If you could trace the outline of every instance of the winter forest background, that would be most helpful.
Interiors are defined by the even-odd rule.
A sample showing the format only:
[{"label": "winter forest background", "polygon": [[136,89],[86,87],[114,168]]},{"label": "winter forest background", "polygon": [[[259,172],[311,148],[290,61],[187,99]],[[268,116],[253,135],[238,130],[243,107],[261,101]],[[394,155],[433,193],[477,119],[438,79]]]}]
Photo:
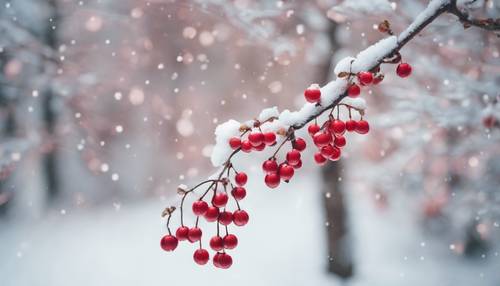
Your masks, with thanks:
[{"label": "winter forest background", "polygon": [[[260,167],[264,156],[242,155],[237,164],[250,175],[245,209],[250,213],[250,224],[236,231],[241,242],[233,253],[234,264],[228,271],[192,263],[193,246],[181,243],[175,253],[166,253],[159,248],[159,240],[166,231],[160,211],[179,200],[176,190],[179,184],[192,185],[214,172],[209,159],[214,142],[214,128],[231,117],[240,120],[255,118],[264,107],[295,110],[304,104],[303,90],[312,83],[325,84],[334,77],[333,68],[340,59],[355,54],[384,37],[376,25],[387,18],[395,34],[402,32],[429,3],[424,0],[328,0],[300,1],[200,0],[0,0],[0,285],[195,285],[201,283],[251,285],[500,285],[500,41],[498,32],[463,25],[454,15],[442,15],[401,50],[402,57],[413,66],[413,74],[405,80],[388,71],[383,82],[361,95],[367,102],[366,117],[372,128],[367,136],[351,136],[340,161],[319,167],[314,164],[311,150],[305,151],[304,166],[291,182],[272,191],[264,186]],[[457,1],[473,16],[499,18],[500,2],[496,0]]]}]

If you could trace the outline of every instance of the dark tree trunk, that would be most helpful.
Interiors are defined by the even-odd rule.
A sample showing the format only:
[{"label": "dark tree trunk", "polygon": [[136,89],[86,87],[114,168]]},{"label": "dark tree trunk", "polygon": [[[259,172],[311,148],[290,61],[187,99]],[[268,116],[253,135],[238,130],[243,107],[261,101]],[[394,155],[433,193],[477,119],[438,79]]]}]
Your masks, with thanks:
[{"label": "dark tree trunk", "polygon": [[[342,189],[342,185],[340,180],[342,169],[341,161],[328,163],[322,170],[323,185],[322,188],[322,194],[324,205],[327,224],[327,238],[329,258],[328,265],[328,271],[337,275],[343,278],[350,278],[353,274],[353,265],[351,253],[349,246],[346,212]],[[321,69],[318,78],[319,83],[323,84],[329,81],[332,68],[332,61],[328,61]],[[329,35],[331,50],[334,51],[339,48],[335,35],[337,28],[336,24],[332,23],[328,31]]]},{"label": "dark tree trunk", "polygon": [[[55,109],[55,102],[57,99],[54,93],[51,83],[49,81],[42,97],[42,114],[45,130],[49,139],[51,146],[43,158],[42,165],[48,194],[47,198],[49,202],[53,202],[60,193],[60,188],[58,172],[58,157],[56,140],[57,112]],[[47,25],[45,34],[43,39],[47,46],[54,51],[58,51],[58,43],[57,32],[59,28],[59,17],[58,13],[57,0],[49,0],[48,3],[52,11],[52,15]]]},{"label": "dark tree trunk", "polygon": [[[0,74],[0,109],[1,108],[6,110],[6,115],[5,122],[1,131],[2,140],[7,138],[11,138],[15,136],[17,127],[15,113],[15,104],[14,99],[9,98],[4,87],[1,84],[4,80]],[[12,197],[13,191],[9,189],[9,178],[5,177],[0,179],[0,216],[6,216]],[[3,70],[3,66],[9,60],[4,52],[0,54],[0,70]]]}]

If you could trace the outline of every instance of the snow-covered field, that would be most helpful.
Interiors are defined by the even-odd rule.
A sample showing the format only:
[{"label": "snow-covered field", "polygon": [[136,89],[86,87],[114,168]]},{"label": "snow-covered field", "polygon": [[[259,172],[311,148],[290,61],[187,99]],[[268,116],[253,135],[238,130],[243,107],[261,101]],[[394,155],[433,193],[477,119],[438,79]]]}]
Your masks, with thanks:
[{"label": "snow-covered field", "polygon": [[[159,249],[159,239],[164,231],[159,214],[167,202],[149,201],[132,204],[123,203],[118,210],[113,205],[82,211],[67,210],[66,214],[49,215],[41,221],[20,223],[13,222],[0,224],[0,274],[2,286],[63,285],[121,285],[210,285],[222,284],[227,285],[408,285],[484,285],[493,286],[500,285],[500,259],[494,250],[489,257],[480,261],[469,261],[453,254],[446,248],[435,251],[439,244],[425,238],[420,232],[404,204],[380,214],[368,201],[365,195],[352,191],[348,196],[356,262],[356,277],[346,284],[325,272],[327,259],[325,239],[323,211],[316,172],[300,172],[296,180],[285,187],[272,191],[263,187],[263,182],[251,181],[248,188],[249,195],[243,206],[250,211],[251,223],[237,232],[241,242],[233,252],[234,264],[230,270],[222,270],[209,266],[201,267],[195,264],[191,258],[194,246],[183,242],[174,253],[165,253]],[[255,170],[249,176],[258,177]]]}]

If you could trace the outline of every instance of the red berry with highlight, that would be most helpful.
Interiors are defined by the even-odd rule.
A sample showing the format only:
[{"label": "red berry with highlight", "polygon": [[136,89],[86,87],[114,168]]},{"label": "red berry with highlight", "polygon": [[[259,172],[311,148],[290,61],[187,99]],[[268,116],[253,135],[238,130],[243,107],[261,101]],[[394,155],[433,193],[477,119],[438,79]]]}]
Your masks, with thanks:
[{"label": "red berry with highlight", "polygon": [[401,63],[397,66],[396,71],[397,75],[403,78],[404,78],[408,77],[411,73],[412,71],[412,67],[407,63]]},{"label": "red berry with highlight", "polygon": [[293,177],[294,173],[294,168],[291,166],[287,164],[281,164],[279,170],[279,175],[282,180],[287,181],[288,181]]},{"label": "red berry with highlight", "polygon": [[314,155],[314,159],[316,163],[320,165],[324,165],[326,163],[327,159],[320,153],[315,153]]},{"label": "red berry with highlight", "polygon": [[230,146],[233,150],[239,148],[241,145],[241,139],[236,137],[233,137],[229,140],[229,144]]},{"label": "red berry with highlight", "polygon": [[350,85],[347,91],[348,91],[348,96],[352,97],[356,97],[360,95],[360,87],[356,84],[354,83]]},{"label": "red berry with highlight", "polygon": [[244,186],[246,183],[248,178],[246,174],[247,173],[241,172],[235,175],[235,181],[238,186]]},{"label": "red berry with highlight", "polygon": [[229,254],[225,253],[220,253],[218,260],[219,267],[223,269],[227,269],[231,267],[233,260],[232,262],[232,258]]},{"label": "red berry with highlight", "polygon": [[247,224],[249,220],[249,216],[247,212],[243,210],[238,210],[233,213],[233,223],[238,226],[243,226]]},{"label": "red berry with highlight", "polygon": [[197,227],[192,227],[194,228],[190,228],[188,234],[188,240],[191,242],[195,242],[200,240],[202,236],[202,231],[201,229]]},{"label": "red berry with highlight", "polygon": [[224,248],[229,249],[233,249],[237,247],[238,241],[237,237],[233,234],[229,234],[225,236],[224,235],[223,242]]},{"label": "red berry with highlight", "polygon": [[334,143],[336,147],[344,147],[346,145],[346,141],[345,137],[341,135],[337,135],[334,140]]},{"label": "red berry with highlight", "polygon": [[193,213],[197,216],[203,216],[206,212],[208,209],[208,205],[205,201],[199,200],[194,202],[193,201],[192,207]]},{"label": "red berry with highlight", "polygon": [[248,139],[252,146],[256,146],[254,147],[261,145],[263,142],[264,144],[264,137],[263,133],[259,132],[253,132],[248,135]]},{"label": "red berry with highlight", "polygon": [[332,121],[331,121],[329,125],[329,131],[336,134],[344,134],[346,129],[345,123],[342,120],[336,119]]},{"label": "red berry with highlight", "polygon": [[298,169],[302,167],[302,160],[298,160],[300,161],[295,165],[291,166],[295,169]]},{"label": "red berry with highlight", "polygon": [[222,237],[218,236],[215,236],[211,238],[209,242],[210,248],[214,250],[215,251],[219,251],[223,249],[224,248],[223,241]]},{"label": "red berry with highlight", "polygon": [[205,265],[209,260],[209,254],[207,250],[203,249],[200,248],[195,251],[193,255],[193,258],[196,263],[200,265]]},{"label": "red berry with highlight", "polygon": [[333,152],[329,157],[330,160],[332,161],[336,161],[340,159],[341,154],[341,150],[339,148],[335,147],[333,147]]},{"label": "red berry with highlight", "polygon": [[266,146],[266,145],[264,142],[262,143],[261,144],[257,146],[253,146],[253,150],[260,151],[264,150]]},{"label": "red berry with highlight", "polygon": [[228,211],[224,211],[219,214],[219,223],[221,223],[223,225],[228,225],[232,222],[233,218],[233,216],[231,212]]},{"label": "red berry with highlight", "polygon": [[320,133],[316,133],[313,137],[314,144],[318,147],[322,147],[327,145],[331,142],[332,138],[331,139],[331,134],[324,132]]},{"label": "red berry with highlight", "polygon": [[357,122],[356,128],[356,132],[360,134],[365,134],[369,132],[369,124],[368,122],[364,120],[361,120]]},{"label": "red berry with highlight", "polygon": [[185,226],[180,226],[176,231],[176,236],[179,241],[183,241],[188,239],[189,228]]},{"label": "red berry with highlight", "polygon": [[175,250],[178,244],[178,240],[175,236],[171,235],[166,235],[161,239],[160,244],[160,245],[163,250],[168,252],[171,251]]},{"label": "red berry with highlight", "polygon": [[276,134],[272,132],[266,132],[268,133],[264,133],[264,143],[269,146],[275,144],[276,142]]},{"label": "red berry with highlight", "polygon": [[280,176],[276,173],[270,173],[272,174],[267,174],[265,177],[265,184],[270,188],[275,188],[279,186],[280,182]]},{"label": "red berry with highlight", "polygon": [[301,152],[305,150],[307,145],[305,140],[304,139],[299,137],[300,138],[296,138],[295,142],[293,144],[294,149],[299,150],[297,151]]},{"label": "red berry with highlight", "polygon": [[252,152],[251,151],[253,147],[249,140],[245,140],[241,142],[241,150],[246,153]]},{"label": "red berry with highlight", "polygon": [[222,192],[218,192],[213,196],[212,200],[212,204],[216,207],[220,207],[219,208],[223,207],[227,204],[228,200],[228,197],[226,193]]},{"label": "red berry with highlight", "polygon": [[304,95],[307,101],[311,103],[316,103],[320,101],[321,96],[321,92],[318,85],[312,85],[304,91]]},{"label": "red berry with highlight", "polygon": [[358,78],[359,82],[363,85],[368,85],[372,83],[373,79],[373,74],[370,72],[359,72],[358,74]]},{"label": "red berry with highlight", "polygon": [[246,196],[246,189],[242,187],[236,187],[232,189],[231,193],[234,198],[239,201],[240,200],[244,199]]},{"label": "red berry with highlight", "polygon": [[351,132],[356,130],[357,122],[355,120],[349,119],[351,120],[346,121],[346,130]]},{"label": "red berry with highlight", "polygon": [[334,147],[332,145],[328,144],[320,149],[320,152],[323,157],[328,158],[335,152]]},{"label": "red berry with highlight", "polygon": [[308,126],[308,133],[312,136],[316,134],[316,133],[320,131],[320,129],[321,129],[319,125],[315,124],[312,124]]},{"label": "red berry with highlight", "polygon": [[289,164],[293,166],[294,165],[298,164],[301,158],[301,155],[299,151],[295,149],[292,150],[286,153],[286,159],[288,163]]},{"label": "red berry with highlight", "polygon": [[204,216],[207,221],[209,222],[213,222],[217,220],[219,216],[219,208],[212,206],[210,206]]},{"label": "red berry with highlight", "polygon": [[275,173],[278,169],[278,164],[275,159],[271,159],[264,161],[264,162],[262,166],[263,171],[268,174],[271,173]]}]

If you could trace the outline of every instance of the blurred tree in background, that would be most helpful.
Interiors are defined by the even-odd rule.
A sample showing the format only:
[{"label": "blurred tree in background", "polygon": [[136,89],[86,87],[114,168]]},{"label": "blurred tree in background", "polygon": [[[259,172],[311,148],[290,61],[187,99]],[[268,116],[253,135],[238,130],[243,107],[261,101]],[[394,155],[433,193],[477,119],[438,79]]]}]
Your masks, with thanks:
[{"label": "blurred tree in background", "polygon": [[[112,202],[116,209],[125,202],[137,202],[147,198],[162,199],[172,196],[179,181],[190,182],[210,172],[209,157],[213,142],[213,131],[217,124],[230,118],[252,118],[264,107],[276,105],[293,110],[302,105],[301,91],[312,82],[326,83],[333,77],[332,70],[338,60],[356,53],[385,36],[377,30],[380,22],[387,18],[396,35],[403,30],[429,1],[343,1],[329,0],[307,1],[218,1],[212,0],[176,1],[138,1],[0,0],[0,216],[11,219],[44,217],[45,213],[62,208],[85,209]],[[500,56],[498,34],[472,27],[466,29],[450,14],[437,21],[402,51],[403,60],[413,63],[414,69],[411,80],[400,81],[389,69],[383,84],[373,87],[365,97],[369,104],[368,115],[373,123],[370,136],[350,145],[342,162],[331,163],[322,170],[321,202],[326,224],[325,232],[328,255],[319,258],[328,262],[328,270],[342,277],[354,276],[357,262],[353,257],[350,208],[354,205],[349,193],[358,192],[370,198],[381,213],[409,204],[408,210],[424,232],[442,241],[458,254],[480,257],[499,241],[500,195],[498,187],[500,175],[499,121],[500,115]],[[495,1],[458,1],[472,11],[472,16],[498,18],[500,7]],[[316,170],[308,169],[307,179],[311,179]]]}]

